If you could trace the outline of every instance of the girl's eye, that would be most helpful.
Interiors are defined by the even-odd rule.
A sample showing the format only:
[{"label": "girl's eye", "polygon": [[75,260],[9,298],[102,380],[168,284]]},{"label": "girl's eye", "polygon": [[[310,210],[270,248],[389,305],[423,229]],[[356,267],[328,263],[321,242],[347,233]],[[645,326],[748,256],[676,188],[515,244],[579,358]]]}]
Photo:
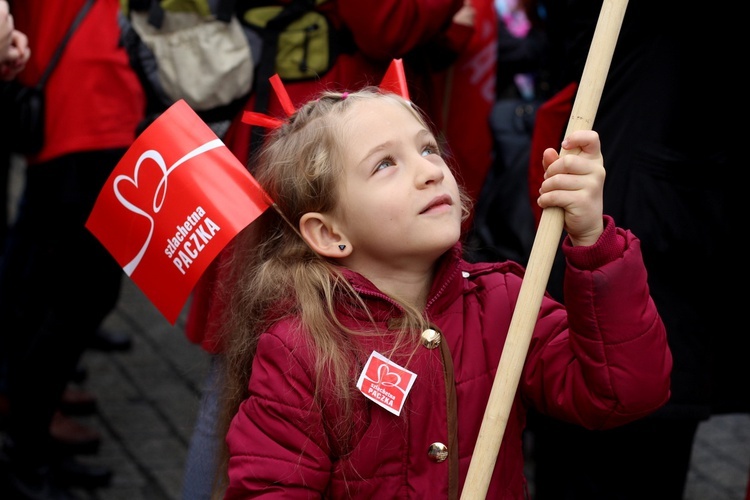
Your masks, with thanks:
[{"label": "girl's eye", "polygon": [[395,164],[395,160],[391,156],[387,156],[379,162],[376,166],[375,171],[378,171],[387,167],[391,166]]},{"label": "girl's eye", "polygon": [[422,156],[428,156],[434,154],[439,154],[439,150],[436,144],[429,144],[427,145],[426,145],[422,152]]}]

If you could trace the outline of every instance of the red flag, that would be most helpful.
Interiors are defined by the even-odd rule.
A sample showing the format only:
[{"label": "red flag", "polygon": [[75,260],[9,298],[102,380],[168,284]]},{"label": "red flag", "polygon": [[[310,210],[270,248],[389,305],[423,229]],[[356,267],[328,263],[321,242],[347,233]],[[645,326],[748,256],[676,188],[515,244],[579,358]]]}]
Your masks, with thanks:
[{"label": "red flag", "polygon": [[196,282],[210,263],[234,236],[262,214],[272,203],[255,179],[225,145],[183,100],[174,104],[158,118],[139,136],[120,161],[105,184],[87,221],[86,225],[163,315],[174,324]]},{"label": "red flag", "polygon": [[539,195],[539,189],[544,179],[544,171],[541,160],[545,149],[551,147],[559,150],[560,144],[570,118],[578,86],[577,82],[572,82],[547,100],[539,107],[536,113],[530,148],[529,168],[527,176],[529,201],[537,227],[541,218],[542,210],[536,202]]}]

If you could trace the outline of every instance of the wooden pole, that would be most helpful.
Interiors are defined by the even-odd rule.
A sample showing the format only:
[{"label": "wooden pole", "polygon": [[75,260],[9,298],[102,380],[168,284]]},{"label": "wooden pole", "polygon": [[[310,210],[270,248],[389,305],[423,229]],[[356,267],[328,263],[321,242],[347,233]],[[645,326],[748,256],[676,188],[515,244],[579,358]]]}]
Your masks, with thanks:
[{"label": "wooden pole", "polygon": [[[562,233],[564,220],[564,210],[558,207],[549,207],[543,211],[530,255],[525,274],[489,398],[461,497],[462,500],[485,499],[518,385],[533,331]],[[577,130],[591,130],[627,5],[627,0],[604,0],[593,37],[566,131],[566,136]],[[577,154],[581,151],[562,150],[560,154]]]}]

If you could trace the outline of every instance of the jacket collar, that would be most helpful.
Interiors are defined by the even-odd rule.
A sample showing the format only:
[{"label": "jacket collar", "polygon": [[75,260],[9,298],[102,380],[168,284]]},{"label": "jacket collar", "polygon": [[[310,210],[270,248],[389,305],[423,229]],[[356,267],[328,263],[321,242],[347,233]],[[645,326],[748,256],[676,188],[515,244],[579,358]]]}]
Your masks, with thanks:
[{"label": "jacket collar", "polygon": [[[455,300],[457,296],[461,294],[463,289],[460,271],[465,264],[462,258],[462,243],[457,243],[439,259],[436,271],[428,297],[426,309],[429,314],[439,311]],[[392,299],[374,285],[369,279],[354,271],[347,269],[343,269],[343,273],[367,305],[376,321],[384,321],[393,316],[401,314],[402,308]],[[359,320],[365,320],[367,316],[366,311],[362,311],[360,307],[350,301],[342,301],[340,310],[345,309],[347,315],[352,315]]]}]

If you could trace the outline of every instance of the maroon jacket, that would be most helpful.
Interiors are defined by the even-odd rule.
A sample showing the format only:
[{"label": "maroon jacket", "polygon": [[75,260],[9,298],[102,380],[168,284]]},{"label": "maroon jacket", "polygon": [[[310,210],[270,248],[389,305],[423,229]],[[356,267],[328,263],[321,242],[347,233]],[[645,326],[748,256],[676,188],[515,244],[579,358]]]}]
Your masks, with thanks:
[{"label": "maroon jacket", "polygon": [[[341,410],[323,389],[323,401],[313,402],[315,360],[305,338],[295,329],[299,318],[288,317],[261,336],[249,381],[250,397],[241,405],[227,436],[231,456],[229,466],[230,483],[226,498],[244,498],[255,495],[289,498],[456,498],[463,486],[521,284],[521,269],[513,263],[471,264],[461,259],[459,244],[442,261],[428,300],[426,315],[443,337],[438,348],[420,347],[407,363],[407,354],[390,358],[418,375],[399,417],[359,396],[352,419],[356,430],[344,455],[331,442]],[[593,247],[572,247],[567,239],[563,247],[569,263],[566,278],[567,311],[548,296],[544,298],[488,492],[488,499],[524,499],[527,492],[523,468],[522,434],[529,406],[549,415],[593,429],[611,428],[649,414],[668,401],[672,361],[663,325],[649,294],[638,240],[629,232],[616,228],[611,218],[605,217],[605,232]],[[385,332],[388,319],[398,315],[398,307],[365,278],[352,272],[349,277]],[[361,338],[362,364],[373,350],[388,352],[390,336]],[[447,444],[447,459],[440,462],[427,454],[432,443]],[[357,317],[350,307],[340,318],[345,325],[367,324],[367,316]],[[352,374],[353,387],[359,373]]]}]

